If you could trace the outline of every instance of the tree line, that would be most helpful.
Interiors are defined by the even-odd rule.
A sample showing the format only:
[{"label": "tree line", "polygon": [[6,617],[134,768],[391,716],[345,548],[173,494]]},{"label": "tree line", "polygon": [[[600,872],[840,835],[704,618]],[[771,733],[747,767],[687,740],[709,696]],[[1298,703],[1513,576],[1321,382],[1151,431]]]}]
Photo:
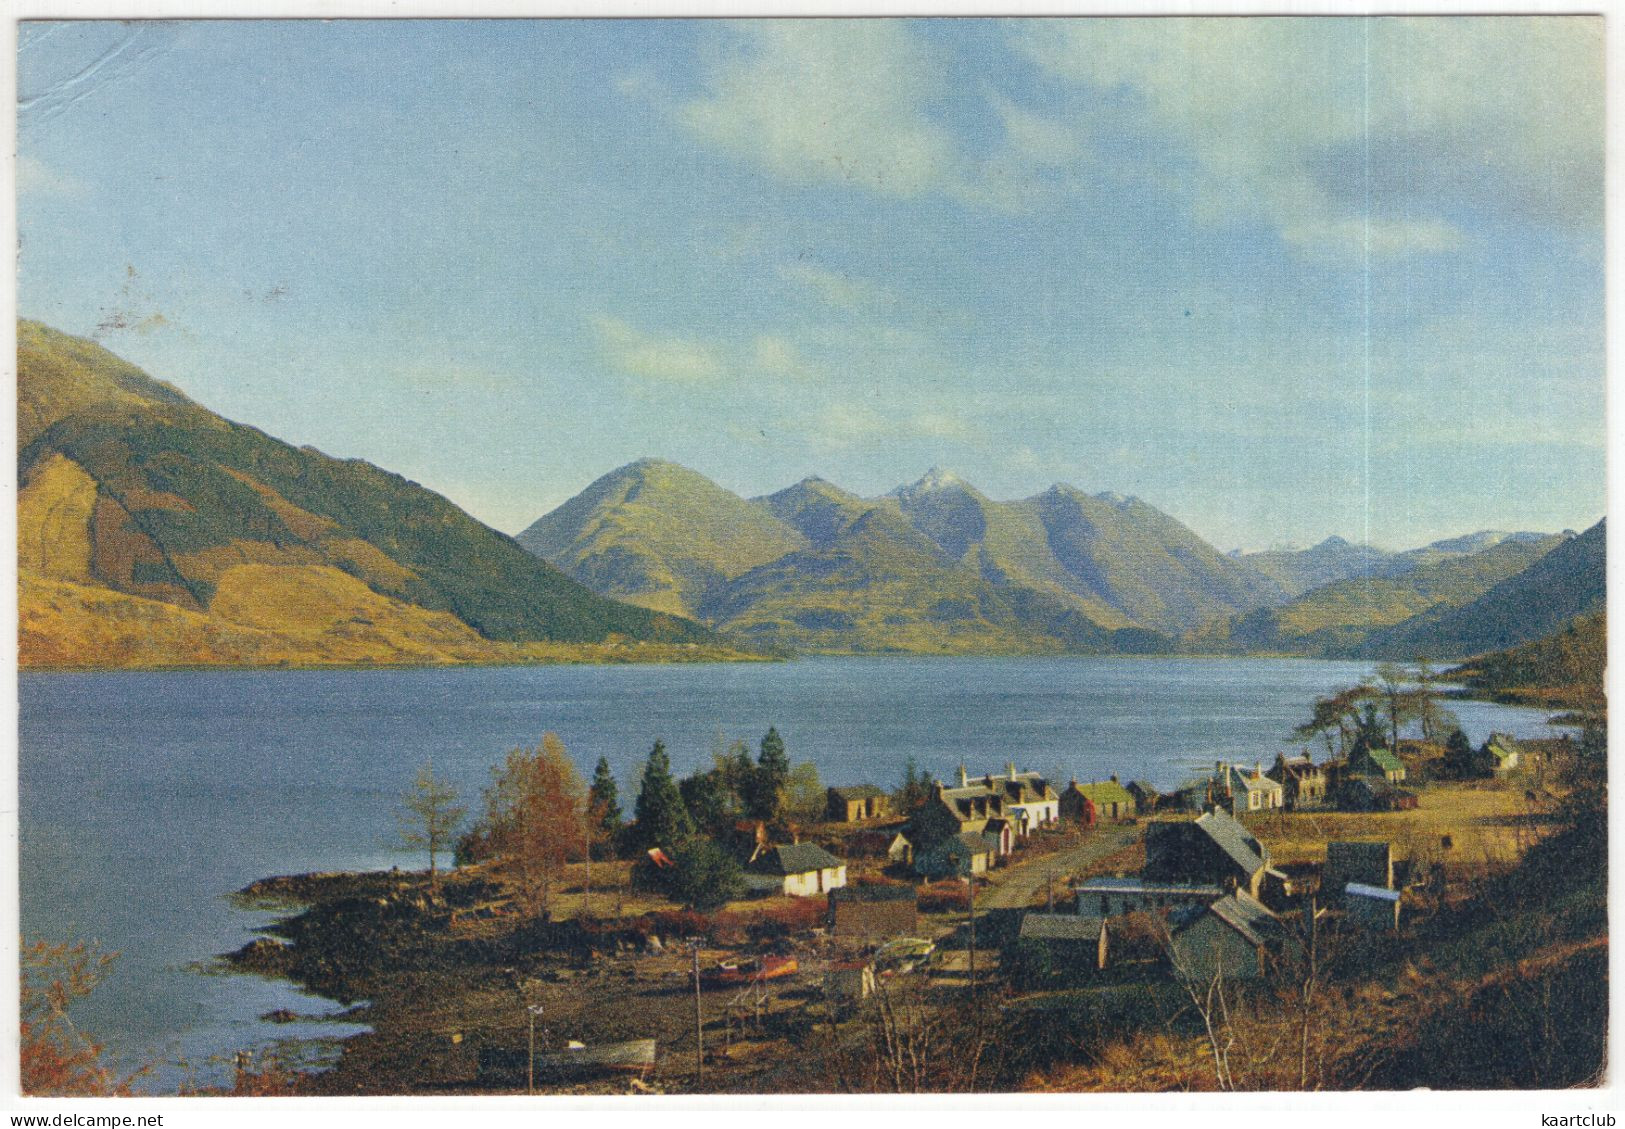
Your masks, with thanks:
[{"label": "tree line", "polygon": [[816,768],[810,762],[792,764],[775,726],[762,736],[755,759],[743,740],[713,750],[712,765],[677,780],[663,741],[656,740],[644,762],[630,821],[625,818],[617,782],[605,756],[598,759],[590,783],[583,783],[561,739],[548,732],[537,747],[512,749],[494,769],[477,817],[464,829],[469,814],[454,788],[425,764],[400,804],[398,846],[427,853],[430,886],[438,887],[440,859],[450,854],[458,864],[492,862],[502,866],[526,912],[548,915],[566,867],[583,862],[585,890],[591,891],[592,863],[617,858],[635,858],[634,880],[696,909],[713,909],[743,892],[743,873],[732,844],[759,823],[769,836],[783,836],[793,824],[817,820],[825,798]]}]

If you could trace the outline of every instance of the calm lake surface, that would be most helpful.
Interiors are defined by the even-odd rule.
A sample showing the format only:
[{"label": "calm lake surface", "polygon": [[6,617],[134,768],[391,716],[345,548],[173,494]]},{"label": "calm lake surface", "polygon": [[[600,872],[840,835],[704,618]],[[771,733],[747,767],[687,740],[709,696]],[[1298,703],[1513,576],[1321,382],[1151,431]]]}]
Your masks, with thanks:
[{"label": "calm lake surface", "polygon": [[[246,671],[23,675],[20,680],[20,910],[24,937],[95,940],[122,953],[110,978],[75,1016],[125,1063],[186,1061],[205,1078],[220,1076],[208,1060],[292,1037],[342,1036],[357,1029],[338,1023],[268,1024],[257,1017],[275,1008],[330,1015],[337,1007],[259,978],[208,973],[209,958],[244,945],[269,918],[231,906],[226,896],[260,876],[331,869],[424,865],[421,857],[391,852],[398,802],[424,760],[459,786],[470,809],[505,751],[556,731],[587,778],[599,755],[609,758],[629,812],[643,758],[656,737],[664,739],[678,775],[709,763],[718,741],[746,738],[753,748],[770,724],[778,726],[792,759],[814,761],[825,784],[898,783],[906,756],[944,779],[963,761],[974,775],[1017,765],[1089,781],[1115,774],[1171,787],[1217,760],[1272,761],[1316,698],[1368,675],[1368,664],[1303,660],[1078,657],[974,659],[809,659],[789,663],[352,671]],[[1476,745],[1494,729],[1534,737],[1549,734],[1544,712],[1475,702],[1450,704]],[[172,1064],[153,1077],[153,1088],[172,1090],[184,1073]]]}]

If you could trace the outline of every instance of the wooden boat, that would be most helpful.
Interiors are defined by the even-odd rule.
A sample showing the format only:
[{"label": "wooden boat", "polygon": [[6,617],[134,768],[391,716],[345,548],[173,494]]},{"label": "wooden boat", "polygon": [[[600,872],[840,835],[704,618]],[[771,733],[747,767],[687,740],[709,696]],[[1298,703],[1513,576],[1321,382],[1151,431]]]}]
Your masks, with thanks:
[{"label": "wooden boat", "polygon": [[799,961],[794,957],[770,955],[745,961],[721,963],[700,973],[701,986],[721,987],[737,986],[768,981],[791,975],[799,971]]},{"label": "wooden boat", "polygon": [[538,1055],[536,1061],[537,1076],[554,1076],[606,1072],[642,1072],[654,1066],[656,1054],[656,1039],[646,1038],[616,1043],[609,1043],[589,1046],[573,1041],[562,1051]]}]

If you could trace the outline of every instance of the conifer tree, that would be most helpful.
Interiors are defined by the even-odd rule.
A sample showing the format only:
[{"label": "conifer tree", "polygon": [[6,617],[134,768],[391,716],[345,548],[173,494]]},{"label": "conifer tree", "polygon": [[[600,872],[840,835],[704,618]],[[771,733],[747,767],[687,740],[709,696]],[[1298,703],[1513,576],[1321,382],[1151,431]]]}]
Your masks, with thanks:
[{"label": "conifer tree", "polygon": [[773,726],[762,739],[757,763],[749,779],[744,800],[746,812],[751,818],[769,822],[775,821],[781,813],[791,768],[782,739]]},{"label": "conifer tree", "polygon": [[693,835],[693,825],[671,773],[669,758],[662,741],[656,740],[646,763],[634,810],[636,842],[644,848],[669,847]]},{"label": "conifer tree", "polygon": [[605,757],[599,757],[588,793],[589,818],[593,821],[600,840],[612,842],[620,830],[623,822],[623,815],[618,802],[618,785]]}]

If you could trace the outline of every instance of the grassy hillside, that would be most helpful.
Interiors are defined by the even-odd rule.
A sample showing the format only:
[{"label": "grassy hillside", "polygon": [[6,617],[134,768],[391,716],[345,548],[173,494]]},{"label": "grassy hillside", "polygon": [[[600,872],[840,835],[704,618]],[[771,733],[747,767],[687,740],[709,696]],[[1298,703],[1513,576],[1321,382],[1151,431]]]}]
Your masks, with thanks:
[{"label": "grassy hillside", "polygon": [[1481,655],[1449,672],[1449,676],[1477,689],[1511,701],[1594,710],[1603,708],[1607,652],[1607,612],[1601,610],[1573,619],[1552,635],[1517,647]]},{"label": "grassy hillside", "polygon": [[815,477],[748,504],[684,468],[646,460],[609,474],[522,534],[521,541],[597,591],[692,612],[715,626],[776,646],[830,650],[966,651],[1143,649],[1167,645],[1164,635],[1218,615],[1285,598],[1275,582],[1214,550],[1188,529],[1140,501],[1059,488],[1023,502],[995,502],[953,475],[940,471],[882,498],[864,499]]},{"label": "grassy hillside", "polygon": [[1274,582],[1214,549],[1184,525],[1139,499],[1108,494],[1088,495],[1070,486],[1060,485],[1017,505],[1034,513],[1043,529],[1049,551],[1058,568],[1057,581],[1073,594],[1095,597],[1118,609],[1133,622],[1159,631],[1176,634],[1220,616],[1280,602],[1286,595]]},{"label": "grassy hillside", "polygon": [[1262,609],[1202,628],[1187,641],[1193,649],[1205,651],[1290,653],[1329,657],[1367,654],[1368,642],[1378,629],[1410,621],[1426,612],[1464,606],[1505,579],[1516,575],[1560,543],[1560,538],[1548,537],[1537,540],[1506,539],[1474,553],[1444,555],[1395,576],[1350,578],[1319,587],[1279,607]]},{"label": "grassy hillside", "polygon": [[[53,645],[36,644],[29,653],[70,665],[95,659],[82,645],[97,633],[85,621],[127,607],[98,589],[161,604],[237,628],[305,636],[316,622],[338,656],[375,645],[380,658],[397,653],[392,638],[413,638],[412,653],[458,661],[470,639],[511,643],[598,643],[620,638],[682,643],[710,639],[696,624],[599,597],[425,488],[359,460],[337,460],[218,417],[93,344],[26,322],[19,324],[19,401],[20,423],[19,565],[27,578],[91,588],[35,622],[65,632]],[[206,634],[178,647],[173,661],[244,661],[234,643],[210,660]],[[346,633],[333,625],[354,622],[377,632]],[[174,625],[185,619],[147,611]]]},{"label": "grassy hillside", "polygon": [[598,593],[671,614],[692,616],[717,587],[741,573],[805,546],[805,538],[764,510],[715,485],[709,479],[675,463],[646,458],[595,480],[586,490],[519,533],[517,541],[532,553],[565,569],[573,577]]},{"label": "grassy hillside", "polygon": [[875,506],[856,513],[839,531],[830,531],[822,543],[747,572],[702,609],[708,620],[730,634],[803,650],[930,653],[1015,653],[1116,650],[1133,645],[1134,638],[1099,627],[1077,611],[1034,592],[998,590],[981,579],[973,569],[944,561],[934,545],[887,506]]},{"label": "grassy hillside", "polygon": [[1518,573],[1505,578],[1460,607],[1441,607],[1411,622],[1372,635],[1368,645],[1371,653],[1401,657],[1424,656],[1456,657],[1509,647],[1548,635],[1573,618],[1602,610],[1606,599],[1606,522],[1600,521],[1586,532],[1562,542]]}]

